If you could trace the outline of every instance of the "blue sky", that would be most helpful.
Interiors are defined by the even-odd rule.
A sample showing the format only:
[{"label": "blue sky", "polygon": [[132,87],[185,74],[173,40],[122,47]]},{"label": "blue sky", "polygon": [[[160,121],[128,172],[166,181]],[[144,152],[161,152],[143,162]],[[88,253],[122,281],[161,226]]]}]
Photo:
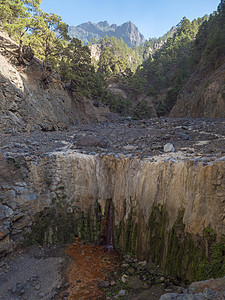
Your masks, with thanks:
[{"label": "blue sky", "polygon": [[177,25],[184,16],[191,20],[195,18],[201,17],[206,14],[209,14],[216,10],[220,0],[137,0],[58,0],[42,0],[41,8],[45,11],[49,13],[51,12],[60,15],[65,23],[76,26],[82,23],[90,21],[95,23],[106,20],[111,24],[115,23],[115,24],[120,25],[127,21],[132,21],[138,28],[141,33],[148,39],[151,37],[160,37],[169,30],[172,26]]}]

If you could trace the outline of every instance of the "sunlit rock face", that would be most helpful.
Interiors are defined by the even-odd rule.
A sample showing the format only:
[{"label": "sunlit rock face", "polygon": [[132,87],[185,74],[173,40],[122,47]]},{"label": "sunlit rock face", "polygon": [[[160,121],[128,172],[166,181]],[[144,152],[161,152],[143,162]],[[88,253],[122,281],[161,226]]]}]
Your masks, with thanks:
[{"label": "sunlit rock face", "polygon": [[[201,234],[203,229],[210,225],[219,235],[225,234],[224,211],[225,180],[224,176],[225,166],[224,160],[205,163],[197,163],[193,161],[178,160],[178,161],[160,159],[153,163],[146,160],[135,159],[131,160],[127,158],[118,159],[112,156],[94,156],[75,153],[55,153],[46,160],[46,164],[51,166],[46,168],[51,179],[50,188],[52,191],[63,185],[67,203],[72,206],[78,206],[83,210],[88,209],[95,201],[99,202],[103,211],[105,210],[104,204],[107,199],[113,199],[115,214],[115,225],[117,226],[122,220],[127,219],[131,209],[135,210],[137,215],[142,212],[145,221],[148,222],[152,207],[158,205],[166,207],[169,215],[168,229],[170,229],[176,220],[180,210],[184,210],[184,215],[183,220],[186,225],[189,232],[196,234]],[[38,172],[43,171],[43,166],[36,166],[35,173],[32,171],[31,175],[34,181],[40,182],[40,177],[44,176]]]},{"label": "sunlit rock face", "polygon": [[[142,259],[151,260],[161,265],[168,271],[182,277],[185,271],[189,278],[193,278],[192,271],[186,266],[200,260],[195,255],[201,251],[207,256],[208,239],[204,239],[204,233],[211,230],[216,237],[213,242],[219,241],[225,233],[225,214],[224,210],[225,180],[225,157],[212,161],[197,162],[197,160],[186,160],[182,158],[172,159],[169,155],[158,157],[153,161],[124,158],[116,158],[112,156],[86,155],[74,152],[55,152],[41,157],[24,157],[20,156],[11,161],[5,162],[14,171],[14,178],[9,173],[1,187],[2,208],[6,214],[1,214],[0,245],[2,252],[9,250],[24,239],[24,233],[32,231],[41,219],[37,219],[37,214],[48,209],[54,209],[54,214],[46,213],[46,219],[50,214],[52,219],[62,218],[57,230],[53,228],[55,223],[47,222],[41,230],[47,230],[48,234],[41,232],[44,241],[49,242],[56,241],[54,234],[59,235],[59,230],[64,224],[68,231],[74,230],[74,234],[98,243],[104,235],[104,221],[107,217],[107,206],[111,198],[113,206],[113,230],[114,246],[119,250],[125,252],[132,252]],[[172,268],[172,261],[177,256],[175,248],[177,244],[182,251],[184,257],[189,257],[184,263],[182,271]]]}]

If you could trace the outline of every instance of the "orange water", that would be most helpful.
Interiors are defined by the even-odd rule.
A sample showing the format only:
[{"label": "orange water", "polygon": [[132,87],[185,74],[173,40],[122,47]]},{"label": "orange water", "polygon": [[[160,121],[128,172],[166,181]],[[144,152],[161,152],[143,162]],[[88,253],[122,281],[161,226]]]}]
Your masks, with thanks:
[{"label": "orange water", "polygon": [[114,251],[110,251],[105,249],[101,246],[96,246],[83,244],[79,239],[76,239],[74,243],[69,246],[67,252],[71,257],[73,259],[67,271],[67,275],[70,286],[68,290],[69,294],[69,300],[92,299],[105,299],[104,292],[97,287],[97,284],[101,281],[105,281],[109,279],[108,276],[110,272],[115,272],[118,268],[119,264],[119,260],[118,256]]}]

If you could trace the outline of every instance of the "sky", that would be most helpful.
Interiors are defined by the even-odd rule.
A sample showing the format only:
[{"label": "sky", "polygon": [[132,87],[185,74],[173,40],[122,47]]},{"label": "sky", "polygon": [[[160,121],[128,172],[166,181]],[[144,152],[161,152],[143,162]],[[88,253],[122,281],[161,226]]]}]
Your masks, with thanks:
[{"label": "sky", "polygon": [[139,30],[145,37],[147,39],[154,37],[159,37],[166,33],[172,26],[176,26],[184,16],[191,20],[211,13],[216,10],[221,0],[42,0],[41,9],[48,13],[54,13],[61,16],[63,21],[69,25],[76,26],[89,21],[96,23],[107,20],[110,25],[114,23],[120,25],[128,21],[132,22],[137,26]]}]

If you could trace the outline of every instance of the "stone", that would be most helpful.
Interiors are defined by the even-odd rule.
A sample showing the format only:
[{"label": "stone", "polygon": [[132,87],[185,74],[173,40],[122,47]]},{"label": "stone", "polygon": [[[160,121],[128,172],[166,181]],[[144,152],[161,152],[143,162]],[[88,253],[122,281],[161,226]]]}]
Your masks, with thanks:
[{"label": "stone", "polygon": [[8,218],[12,216],[14,212],[13,211],[11,208],[5,205],[0,204],[0,220],[5,220],[3,219]]},{"label": "stone", "polygon": [[123,274],[121,278],[122,283],[126,283],[128,280],[128,276],[125,274]]},{"label": "stone", "polygon": [[107,148],[109,146],[109,142],[107,140],[91,136],[86,136],[78,140],[77,145],[77,146],[86,147],[94,147]]},{"label": "stone", "polygon": [[133,275],[135,273],[135,269],[131,267],[132,268],[130,268],[126,271],[129,275]]},{"label": "stone", "polygon": [[110,286],[110,283],[107,281],[103,281],[99,282],[97,286],[100,288],[106,288]]},{"label": "stone", "polygon": [[145,267],[147,263],[146,261],[140,261],[142,262],[138,262],[138,266],[143,267]]},{"label": "stone", "polygon": [[173,145],[174,144],[168,143],[164,145],[164,152],[175,152],[175,149]]},{"label": "stone", "polygon": [[39,293],[39,297],[44,298],[45,297],[45,293]]},{"label": "stone", "polygon": [[124,146],[123,149],[129,151],[135,150],[136,148],[136,146],[130,145],[126,145],[128,146]]},{"label": "stone", "polygon": [[185,140],[189,140],[190,138],[190,136],[186,134],[182,133],[179,133],[178,135],[180,139]]},{"label": "stone", "polygon": [[167,293],[163,295],[162,295],[159,300],[195,300],[194,297],[194,295],[190,294],[185,294],[171,293]]},{"label": "stone", "polygon": [[209,288],[205,288],[203,292],[204,296],[208,299],[213,299],[216,293],[216,292],[212,290]]},{"label": "stone", "polygon": [[125,290],[120,290],[118,294],[118,295],[122,297],[126,295],[127,293],[127,291]]}]

